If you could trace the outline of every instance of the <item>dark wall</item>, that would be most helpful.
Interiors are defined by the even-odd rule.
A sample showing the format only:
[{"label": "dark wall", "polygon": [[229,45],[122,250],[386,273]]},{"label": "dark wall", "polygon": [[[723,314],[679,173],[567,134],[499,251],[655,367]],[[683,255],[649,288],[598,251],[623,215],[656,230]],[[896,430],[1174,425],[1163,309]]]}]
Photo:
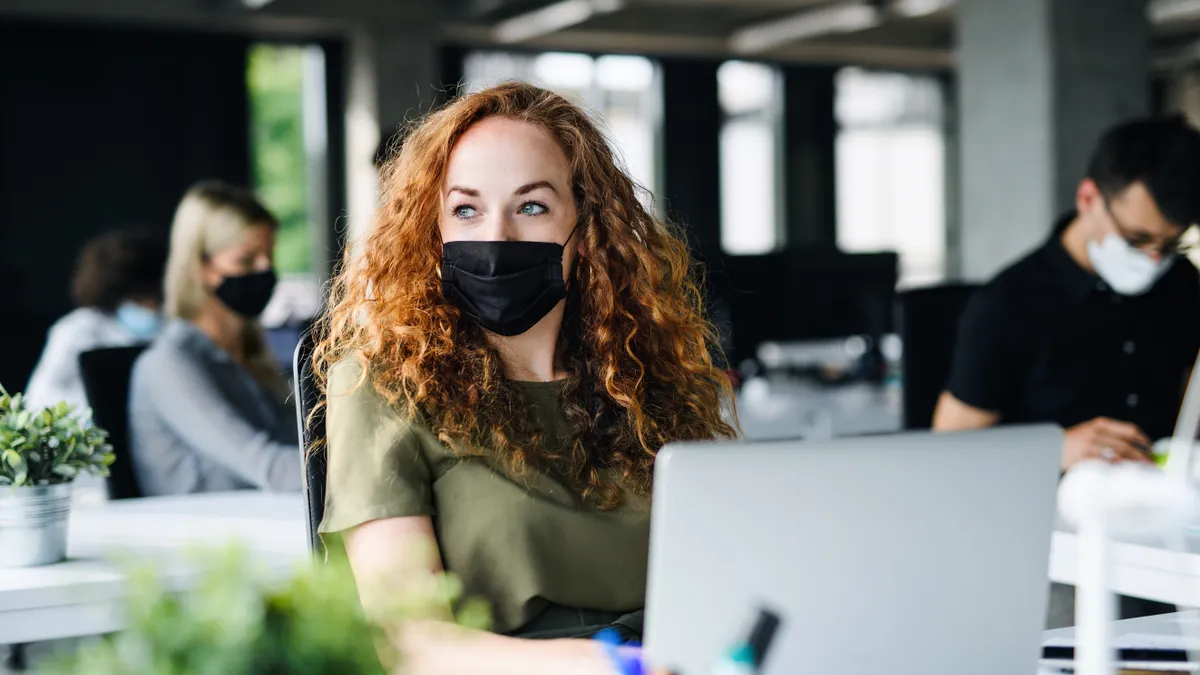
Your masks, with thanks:
[{"label": "dark wall", "polygon": [[663,131],[664,199],[669,218],[685,226],[693,246],[705,261],[713,259],[720,254],[720,169],[719,132],[721,124],[721,111],[717,94],[717,72],[720,62],[706,60],[662,59]]},{"label": "dark wall", "polygon": [[78,248],[91,237],[111,228],[134,225],[156,228],[166,234],[175,205],[188,185],[201,178],[219,178],[245,184],[249,182],[249,124],[245,79],[248,38],[209,34],[154,32],[113,27],[65,26],[2,21],[0,25],[0,318],[0,382],[12,389],[24,388],[50,322],[72,308],[67,288]]}]

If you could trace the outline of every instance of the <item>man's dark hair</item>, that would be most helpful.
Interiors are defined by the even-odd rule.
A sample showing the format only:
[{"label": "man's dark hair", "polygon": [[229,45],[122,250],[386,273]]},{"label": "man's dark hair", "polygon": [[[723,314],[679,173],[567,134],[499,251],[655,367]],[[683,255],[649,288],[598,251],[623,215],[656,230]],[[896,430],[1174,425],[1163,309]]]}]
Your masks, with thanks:
[{"label": "man's dark hair", "polygon": [[1137,181],[1144,184],[1167,220],[1177,226],[1188,227],[1200,221],[1200,133],[1181,116],[1133,119],[1108,130],[1102,137],[1089,163],[1087,177],[1093,180],[1106,198],[1112,198]]},{"label": "man's dark hair", "polygon": [[86,243],[80,253],[75,270],[72,289],[76,306],[94,308],[108,312],[114,311],[122,302],[132,299],[161,299],[163,281],[168,250],[164,240],[138,228],[113,231],[99,236]]}]

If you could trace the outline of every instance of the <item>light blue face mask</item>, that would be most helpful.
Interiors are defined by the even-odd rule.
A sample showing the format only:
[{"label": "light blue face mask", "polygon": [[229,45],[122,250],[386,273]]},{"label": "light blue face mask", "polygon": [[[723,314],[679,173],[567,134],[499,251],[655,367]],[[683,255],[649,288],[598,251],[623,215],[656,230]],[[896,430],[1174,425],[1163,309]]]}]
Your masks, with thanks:
[{"label": "light blue face mask", "polygon": [[140,341],[149,341],[159,332],[162,322],[160,315],[154,311],[132,302],[125,302],[118,307],[115,314],[116,319]]}]

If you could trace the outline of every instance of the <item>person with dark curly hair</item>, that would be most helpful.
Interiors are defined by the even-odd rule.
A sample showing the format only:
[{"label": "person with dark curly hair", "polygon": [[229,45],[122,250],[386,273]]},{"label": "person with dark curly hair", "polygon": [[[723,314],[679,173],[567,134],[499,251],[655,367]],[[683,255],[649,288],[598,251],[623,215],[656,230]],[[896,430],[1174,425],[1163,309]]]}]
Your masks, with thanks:
[{"label": "person with dark curly hair", "polygon": [[466,594],[492,604],[495,635],[457,629],[445,623],[408,621],[396,632],[408,672],[537,673],[608,673],[593,642],[575,639],[536,641],[515,638],[580,638],[611,626],[630,638],[638,636],[646,582],[651,484],[655,455],[666,442],[732,438],[730,381],[715,359],[717,335],[705,312],[696,268],[679,231],[656,217],[639,201],[639,189],[619,166],[605,139],[586,113],[555,93],[515,82],[461,97],[416,126],[385,170],[384,197],[376,223],[336,278],[314,363],[326,394],[328,477],[323,533],[341,535],[368,612],[387,611],[393,587],[417,588],[444,568],[458,577]]},{"label": "person with dark curly hair", "polygon": [[72,294],[77,308],[54,323],[49,331],[47,341],[25,392],[27,402],[34,407],[50,406],[64,401],[80,410],[88,406],[79,368],[79,354],[89,350],[148,342],[156,335],[161,323],[159,312],[162,300],[162,289],[167,253],[166,243],[149,232],[138,229],[124,229],[106,233],[86,243],[79,256],[73,277]]}]

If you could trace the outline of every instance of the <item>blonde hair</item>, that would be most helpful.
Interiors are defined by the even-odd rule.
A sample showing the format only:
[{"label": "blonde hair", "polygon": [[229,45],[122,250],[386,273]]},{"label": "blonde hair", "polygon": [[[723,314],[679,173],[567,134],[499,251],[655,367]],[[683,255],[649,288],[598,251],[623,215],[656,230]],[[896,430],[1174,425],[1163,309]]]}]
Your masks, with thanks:
[{"label": "blonde hair", "polygon": [[[239,243],[253,227],[267,226],[273,230],[278,227],[277,220],[248,189],[217,181],[207,181],[196,184],[188,190],[176,210],[173,220],[164,287],[164,309],[167,316],[190,321],[200,314],[210,292],[203,284],[201,268],[211,255]],[[246,322],[243,338],[245,364],[260,384],[281,397],[286,396],[286,385],[268,351],[263,330],[256,320]]]}]

